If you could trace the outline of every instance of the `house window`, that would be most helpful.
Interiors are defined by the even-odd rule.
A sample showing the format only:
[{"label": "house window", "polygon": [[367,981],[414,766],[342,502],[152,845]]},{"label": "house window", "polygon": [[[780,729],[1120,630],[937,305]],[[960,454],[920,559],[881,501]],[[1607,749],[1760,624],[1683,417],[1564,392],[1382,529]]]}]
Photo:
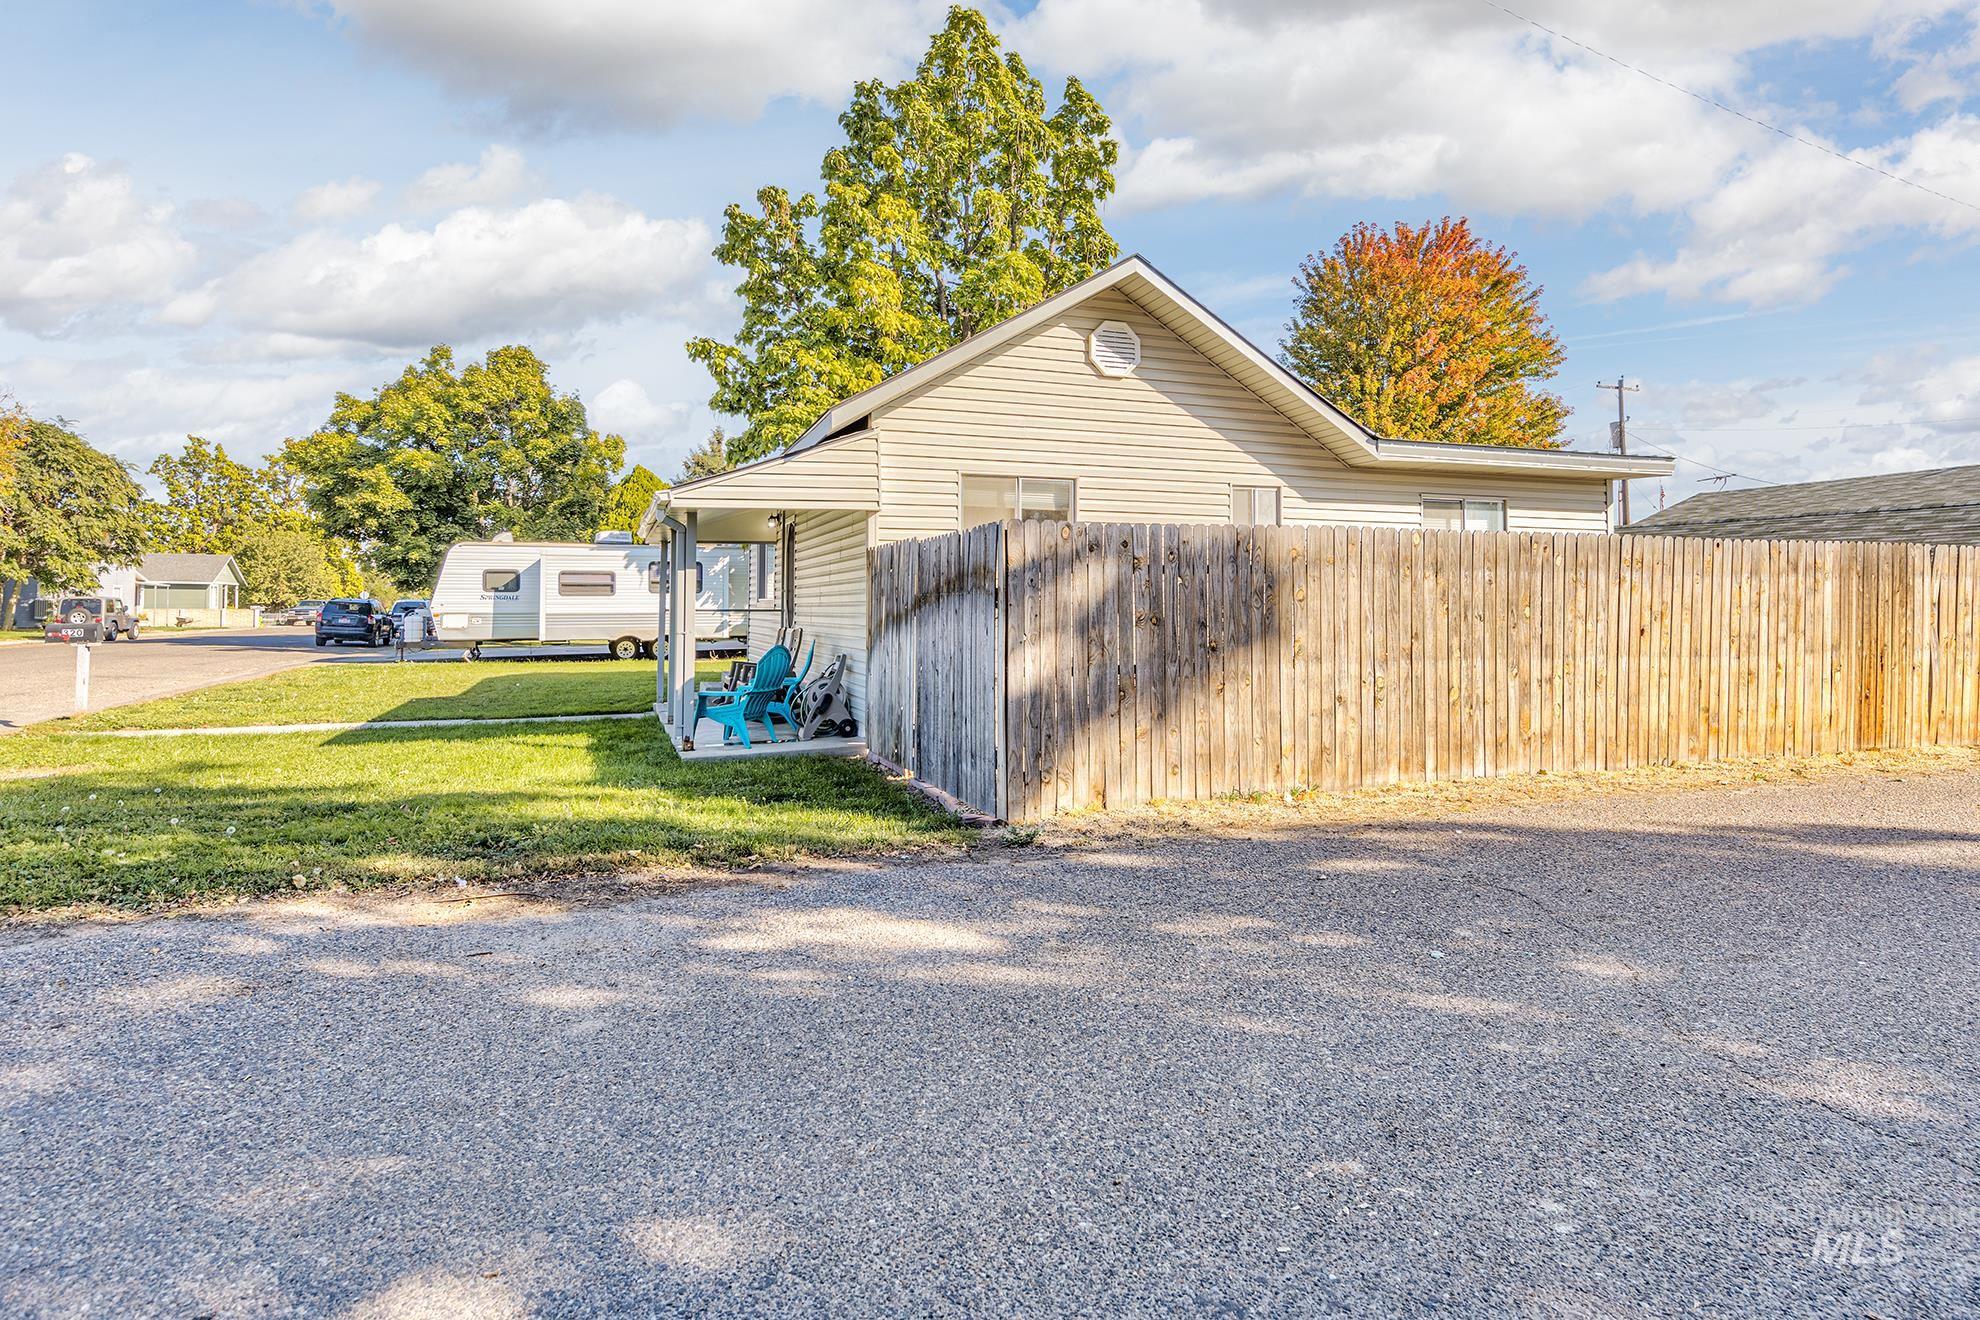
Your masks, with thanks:
[{"label": "house window", "polygon": [[617,576],[611,571],[561,571],[558,576],[558,595],[566,597],[608,597],[614,594]]},{"label": "house window", "polygon": [[1072,479],[998,477],[963,475],[961,479],[962,499],[962,527],[966,529],[989,522],[1005,520],[1041,520],[1070,521],[1073,516],[1075,485]]},{"label": "house window", "polygon": [[1498,499],[1486,499],[1425,496],[1422,501],[1422,527],[1433,530],[1504,531],[1506,527],[1505,501]]},{"label": "house window", "polygon": [[1231,520],[1236,525],[1276,526],[1280,524],[1280,489],[1275,486],[1235,486],[1231,487]]},{"label": "house window", "polygon": [[751,561],[751,595],[754,602],[773,602],[776,597],[776,546],[766,543],[760,543],[750,547]]},{"label": "house window", "polygon": [[519,570],[498,569],[485,571],[482,576],[482,591],[493,594],[506,594],[520,592],[520,574]]}]

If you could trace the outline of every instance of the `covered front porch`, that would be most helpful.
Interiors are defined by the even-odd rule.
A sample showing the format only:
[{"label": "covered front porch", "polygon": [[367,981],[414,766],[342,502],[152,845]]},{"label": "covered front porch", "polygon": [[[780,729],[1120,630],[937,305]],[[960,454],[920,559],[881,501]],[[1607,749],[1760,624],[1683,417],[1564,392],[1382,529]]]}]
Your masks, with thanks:
[{"label": "covered front porch", "polygon": [[[688,490],[671,499],[662,491],[643,529],[648,540],[669,544],[669,589],[662,593],[662,645],[657,661],[656,711],[684,761],[796,755],[865,756],[863,694],[850,679],[865,672],[866,510],[802,508],[769,507],[759,502],[740,506],[694,500]],[[697,712],[703,693],[719,686],[728,666],[673,665],[671,656],[694,656],[694,565],[699,547],[729,542],[774,546],[775,610],[754,613],[746,654],[755,663],[780,640],[788,644],[792,675],[808,684],[823,678],[837,678],[837,724],[849,719],[856,726],[850,734],[821,725],[808,737],[779,716],[771,734],[762,717],[768,698],[740,698],[750,706],[748,747],[723,723]],[[820,524],[843,523],[855,533],[822,540],[814,534]]]}]

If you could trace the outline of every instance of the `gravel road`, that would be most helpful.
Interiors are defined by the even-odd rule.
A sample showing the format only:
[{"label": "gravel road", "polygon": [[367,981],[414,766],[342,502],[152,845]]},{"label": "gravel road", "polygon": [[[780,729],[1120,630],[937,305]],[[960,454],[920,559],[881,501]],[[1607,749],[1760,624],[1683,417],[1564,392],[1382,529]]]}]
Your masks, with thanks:
[{"label": "gravel road", "polygon": [[14,934],[0,958],[0,1313],[436,1315],[1319,1312],[1659,1316],[1680,1313],[1910,1316],[1980,1314],[1980,1067],[1974,989],[1980,937],[1980,774],[1603,795],[1453,818],[995,851],[970,860],[840,870],[599,906],[336,898],[250,906],[228,914]]}]

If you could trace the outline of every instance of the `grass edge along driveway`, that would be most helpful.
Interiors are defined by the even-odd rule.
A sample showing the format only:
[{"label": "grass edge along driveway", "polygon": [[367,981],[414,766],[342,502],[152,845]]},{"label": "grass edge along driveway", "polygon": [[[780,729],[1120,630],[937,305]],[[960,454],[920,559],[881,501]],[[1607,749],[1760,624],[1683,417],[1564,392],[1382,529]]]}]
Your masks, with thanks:
[{"label": "grass edge along driveway", "polygon": [[[302,666],[259,678],[222,684],[171,697],[45,722],[42,731],[76,732],[457,718],[497,718],[630,712],[651,709],[656,695],[653,662],[580,659],[491,661],[471,665],[433,660],[394,664],[331,664]],[[703,664],[700,678],[718,678],[721,665]]]},{"label": "grass edge along driveway", "polygon": [[[859,762],[822,756],[683,763],[655,720],[135,739],[50,731],[75,722],[51,722],[0,741],[0,911],[11,914],[77,904],[137,905],[298,889],[444,879],[504,881],[755,863],[959,843],[968,832]],[[182,696],[101,714],[124,727],[186,727],[171,722],[199,717],[209,727],[268,722],[271,705],[296,721],[323,717],[314,701],[350,671],[381,675],[368,703],[348,706],[341,718],[443,718],[469,701],[486,715],[577,714],[565,679],[490,689],[485,665],[317,666],[213,690],[197,715]],[[624,680],[602,661],[571,666],[598,675],[592,697]],[[650,705],[651,665],[638,675]],[[395,674],[417,695],[389,689]],[[548,676],[547,662],[519,662]],[[396,714],[418,700],[422,715]]]}]

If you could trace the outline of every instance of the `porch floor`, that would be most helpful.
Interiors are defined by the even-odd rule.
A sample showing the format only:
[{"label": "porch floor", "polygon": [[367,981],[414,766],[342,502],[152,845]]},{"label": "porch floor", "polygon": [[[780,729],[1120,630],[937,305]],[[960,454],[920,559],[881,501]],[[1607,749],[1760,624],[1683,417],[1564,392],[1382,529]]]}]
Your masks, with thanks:
[{"label": "porch floor", "polygon": [[745,748],[740,742],[722,743],[724,728],[712,720],[704,718],[696,726],[693,750],[683,749],[678,731],[671,725],[663,725],[682,759],[688,761],[737,759],[747,757],[803,755],[825,755],[849,757],[865,757],[868,749],[862,738],[823,737],[805,741],[793,740],[779,722],[781,741],[771,742],[760,736],[760,725],[751,725],[752,746]]}]

